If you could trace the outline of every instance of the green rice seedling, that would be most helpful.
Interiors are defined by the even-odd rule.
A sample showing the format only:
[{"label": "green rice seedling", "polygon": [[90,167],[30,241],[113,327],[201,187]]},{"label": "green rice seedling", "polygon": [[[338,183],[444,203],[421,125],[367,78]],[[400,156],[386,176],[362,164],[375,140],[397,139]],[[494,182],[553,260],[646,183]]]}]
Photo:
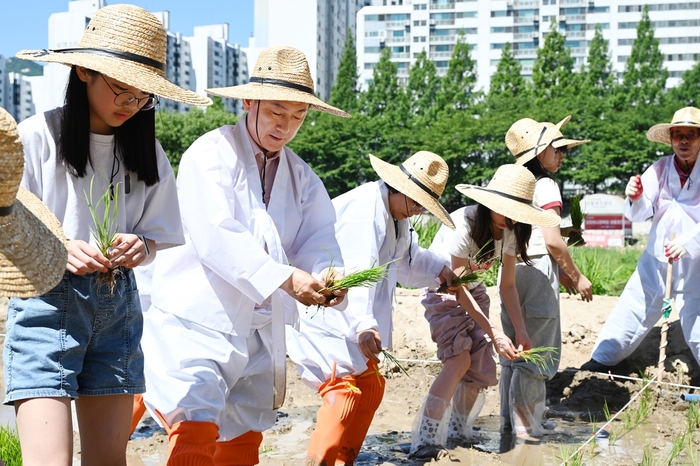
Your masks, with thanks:
[{"label": "green rice seedling", "polygon": [[700,405],[696,402],[690,402],[686,417],[688,429],[691,432],[700,427]]},{"label": "green rice seedling", "polygon": [[546,369],[548,364],[558,359],[558,357],[555,359],[559,349],[552,347],[536,347],[519,352],[517,356],[523,359],[525,362],[532,363],[542,372]]},{"label": "green rice seedling", "polygon": [[22,466],[22,460],[21,449],[17,430],[8,426],[2,427],[0,425],[0,457],[6,466]]},{"label": "green rice seedling", "polygon": [[408,377],[410,378],[410,376],[408,372],[392,354],[386,350],[382,349],[382,353],[384,356],[385,360],[386,360],[390,362],[395,366],[404,374]]},{"label": "green rice seedling", "polygon": [[669,465],[673,464],[676,459],[681,455],[685,447],[686,443],[687,436],[690,432],[686,431],[679,435],[673,433],[671,440],[671,447],[662,464]]},{"label": "green rice seedling", "polygon": [[650,443],[646,443],[644,447],[642,455],[642,459],[639,465],[642,466],[656,466],[659,462],[654,458],[653,447]]},{"label": "green rice seedling", "polygon": [[[614,446],[619,437],[620,431],[611,425],[609,432],[609,445]],[[612,415],[610,411],[609,407],[607,403],[607,399],[604,400],[603,412],[607,423],[612,419]]]},{"label": "green rice seedling", "polygon": [[335,291],[337,290],[354,288],[359,287],[364,287],[369,288],[378,283],[387,276],[388,272],[387,267],[388,263],[378,266],[373,266],[367,269],[351,273],[338,280],[327,280],[325,288],[321,290]]},{"label": "green rice seedling", "polygon": [[[469,272],[468,269],[464,269],[464,272],[458,276],[453,280],[451,285],[452,287],[465,285],[476,282],[480,281],[483,274],[484,270],[480,270],[474,271]],[[448,288],[447,284],[443,283],[436,289],[437,293],[446,293]]]},{"label": "green rice seedling", "polygon": [[[113,198],[110,189],[106,190],[95,203],[93,199],[93,194],[94,174],[90,184],[90,194],[84,193],[93,222],[90,232],[95,240],[97,248],[105,258],[109,258],[110,254],[110,249],[116,238],[117,231],[118,227],[117,220],[118,211],[119,183],[115,186]],[[107,285],[111,294],[113,293],[116,282],[115,276],[116,270],[112,269],[107,272],[98,274],[98,286]],[[102,218],[98,215],[97,210],[101,203],[104,207],[104,215]]]},{"label": "green rice seedling", "polygon": [[[572,197],[570,214],[572,223],[572,228],[580,231],[586,216],[581,210],[580,201],[580,196],[577,196]],[[570,246],[583,246],[586,242],[578,231],[571,231],[567,244]]]},{"label": "green rice seedling", "polygon": [[415,231],[418,236],[418,242],[420,247],[427,249],[431,245],[433,240],[437,233],[442,223],[436,220],[431,220],[433,219],[424,222],[419,220],[414,223],[413,227]]},{"label": "green rice seedling", "polygon": [[568,445],[560,445],[559,456],[555,456],[555,463],[564,465],[569,466],[579,466],[585,464],[584,454],[584,450],[575,451],[578,447],[576,445],[572,446]]}]

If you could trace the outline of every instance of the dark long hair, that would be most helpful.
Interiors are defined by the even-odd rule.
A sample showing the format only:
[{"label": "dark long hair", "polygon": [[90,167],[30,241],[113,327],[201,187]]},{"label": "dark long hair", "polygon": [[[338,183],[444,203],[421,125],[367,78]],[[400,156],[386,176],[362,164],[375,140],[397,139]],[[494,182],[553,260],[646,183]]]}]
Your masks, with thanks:
[{"label": "dark long hair", "polygon": [[550,172],[545,170],[538,158],[534,156],[534,158],[525,163],[524,167],[528,168],[534,176],[537,181],[543,178],[552,178]]},{"label": "dark long hair", "polygon": [[[493,233],[491,229],[492,222],[491,217],[491,210],[483,204],[477,204],[476,214],[469,221],[469,233],[472,239],[482,251],[479,258],[486,260],[493,258],[495,251],[493,243]],[[515,234],[516,240],[516,253],[524,263],[530,265],[530,260],[527,254],[527,247],[531,234],[532,228],[530,224],[520,222],[513,224],[510,219],[506,219],[506,223],[509,229]],[[484,247],[490,240],[489,246]]]},{"label": "dark long hair", "polygon": [[[66,92],[65,105],[61,121],[61,131],[57,145],[58,156],[70,173],[79,178],[86,175],[88,162],[92,168],[93,163],[90,151],[90,107],[87,95],[87,84],[80,79],[74,65],[71,69]],[[115,128],[114,138],[115,147],[120,155],[125,169],[137,175],[138,180],[150,187],[159,181],[156,152],[155,127],[155,110],[143,111],[138,111],[120,126]],[[98,73],[88,69],[88,75],[94,76]]]}]

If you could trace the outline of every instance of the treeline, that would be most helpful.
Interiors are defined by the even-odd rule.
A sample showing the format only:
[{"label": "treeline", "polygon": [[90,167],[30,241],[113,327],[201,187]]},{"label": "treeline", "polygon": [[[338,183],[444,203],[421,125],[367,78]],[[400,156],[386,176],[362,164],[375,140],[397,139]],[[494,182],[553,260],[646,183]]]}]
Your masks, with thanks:
[{"label": "treeline", "polygon": [[[476,66],[464,37],[459,38],[444,77],[438,76],[435,65],[423,51],[409,71],[407,86],[399,86],[397,78],[397,64],[390,62],[390,48],[384,48],[367,91],[359,92],[355,46],[349,33],[330,103],[351,113],[354,117],[348,120],[312,111],[290,146],[311,165],[323,180],[332,197],[376,178],[366,154],[371,153],[391,163],[398,163],[419,150],[429,150],[442,156],[450,166],[450,182],[442,199],[448,209],[462,205],[464,201],[453,188],[458,183],[486,184],[499,165],[514,162],[504,143],[505,133],[512,123],[524,116],[555,123],[570,113],[573,119],[562,130],[566,137],[592,140],[568,154],[557,180],[575,182],[591,192],[621,191],[629,176],[639,173],[661,156],[670,153],[670,148],[646,139],[646,130],[656,123],[669,122],[676,109],[690,105],[696,106],[700,88],[700,62],[684,74],[679,87],[664,91],[668,74],[645,6],[637,31],[637,36],[621,79],[613,70],[607,45],[598,26],[590,46],[586,64],[574,72],[574,60],[555,21],[538,50],[530,82],[520,76],[521,69],[510,45],[506,43],[488,94],[476,89]],[[235,119],[218,105],[204,113],[196,110],[186,116],[166,114],[158,119],[158,136],[175,165],[187,145],[203,132]]]}]

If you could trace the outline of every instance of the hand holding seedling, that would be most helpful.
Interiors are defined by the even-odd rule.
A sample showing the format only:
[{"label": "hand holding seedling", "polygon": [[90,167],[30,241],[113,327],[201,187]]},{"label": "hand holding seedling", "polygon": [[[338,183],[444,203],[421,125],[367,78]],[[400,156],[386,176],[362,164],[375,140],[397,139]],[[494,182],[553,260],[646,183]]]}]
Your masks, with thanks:
[{"label": "hand holding seedling", "polygon": [[518,352],[512,342],[501,330],[492,327],[493,339],[493,344],[494,348],[498,354],[507,360],[514,360],[517,356]]},{"label": "hand holding seedling", "polygon": [[641,180],[641,175],[636,175],[631,177],[629,181],[625,190],[625,195],[633,201],[637,201],[642,195],[643,191],[643,186]]},{"label": "hand holding seedling", "polygon": [[[137,235],[131,234],[117,233],[114,241],[111,246],[109,259],[114,266],[123,266],[128,268],[132,268],[137,266],[144,262],[147,258],[146,251],[146,246]],[[154,243],[148,248],[154,251],[155,245]]]},{"label": "hand holding seedling", "polygon": [[77,275],[83,275],[97,271],[104,273],[113,266],[111,262],[101,254],[97,248],[82,240],[69,240],[67,243],[68,257],[67,270]]},{"label": "hand holding seedling", "polygon": [[332,267],[322,270],[321,276],[326,277],[326,286],[320,290],[320,293],[325,296],[326,299],[322,306],[335,306],[341,303],[348,291],[348,288],[343,288],[329,289],[327,284],[340,281],[345,277],[342,273]]},{"label": "hand holding seedling", "polygon": [[364,356],[373,361],[379,364],[379,359],[377,356],[382,350],[381,340],[378,332],[376,329],[370,328],[371,329],[364,330],[357,333],[357,338],[358,346]]},{"label": "hand holding seedling", "polygon": [[325,287],[324,283],[316,279],[308,273],[300,269],[295,269],[291,275],[279,288],[286,292],[296,300],[305,305],[310,306],[316,304],[321,305],[325,305],[326,301],[326,297],[319,292]]}]

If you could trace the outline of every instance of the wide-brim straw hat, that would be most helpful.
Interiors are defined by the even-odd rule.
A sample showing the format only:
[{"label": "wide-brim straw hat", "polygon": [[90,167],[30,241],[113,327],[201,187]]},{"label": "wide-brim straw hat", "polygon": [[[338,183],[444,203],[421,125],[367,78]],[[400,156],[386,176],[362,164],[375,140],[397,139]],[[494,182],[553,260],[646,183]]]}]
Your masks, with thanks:
[{"label": "wide-brim straw hat", "polygon": [[670,124],[658,124],[651,127],[647,133],[647,137],[650,141],[659,142],[668,145],[672,145],[671,140],[670,129],[677,127],[693,127],[700,130],[700,109],[693,107],[685,107],[675,112],[675,113]]},{"label": "wide-brim straw hat", "polygon": [[350,119],[349,113],[327,104],[314,95],[314,84],[305,55],[300,50],[287,46],[278,46],[264,49],[258,57],[247,84],[220,88],[205,89],[206,92],[212,95],[229,98],[274,101],[288,101],[309,104],[312,109]]},{"label": "wide-brim straw hat", "polygon": [[[571,149],[580,145],[590,142],[590,140],[578,140],[565,138],[561,132],[562,131],[558,131],[553,140],[552,138],[551,145],[555,148],[560,148],[564,147],[567,149]],[[555,125],[550,122],[543,122],[547,127],[551,127]]]},{"label": "wide-brim straw hat", "polygon": [[386,162],[370,154],[369,156],[372,167],[382,180],[392,187],[410,198],[425,208],[444,224],[450,228],[455,229],[454,223],[445,208],[440,204],[439,199],[443,192],[449,176],[449,169],[445,161],[439,155],[426,151],[419,151],[398,166]]},{"label": "wide-brim straw hat", "polygon": [[561,218],[552,212],[545,211],[538,207],[533,205],[533,198],[536,182],[534,175],[526,168],[520,165],[512,164],[507,164],[499,167],[486,187],[463,184],[457,185],[456,188],[459,192],[494,211],[514,221],[544,227],[554,227],[560,225]]},{"label": "wide-brim straw hat", "polygon": [[19,185],[22,178],[24,162],[23,150],[14,119],[4,109],[0,108],[0,296],[25,298],[41,295],[49,291],[59,283],[66,269],[67,261],[66,241],[60,222],[50,210],[34,195]]},{"label": "wide-brim straw hat", "polygon": [[509,129],[505,137],[505,141],[509,150],[516,159],[516,164],[523,165],[534,158],[545,150],[552,142],[560,131],[561,127],[569,121],[571,117],[567,116],[557,124],[549,127],[544,123],[538,122],[530,118],[524,118],[515,122]]},{"label": "wide-brim straw hat", "polygon": [[168,81],[166,77],[167,36],[165,28],[158,18],[146,10],[133,5],[123,4],[104,6],[96,12],[89,23],[77,47],[52,50],[23,50],[17,53],[18,58],[80,66],[96,71],[144,92],[182,103],[200,106],[207,106],[213,104],[210,98],[182,88]]}]

